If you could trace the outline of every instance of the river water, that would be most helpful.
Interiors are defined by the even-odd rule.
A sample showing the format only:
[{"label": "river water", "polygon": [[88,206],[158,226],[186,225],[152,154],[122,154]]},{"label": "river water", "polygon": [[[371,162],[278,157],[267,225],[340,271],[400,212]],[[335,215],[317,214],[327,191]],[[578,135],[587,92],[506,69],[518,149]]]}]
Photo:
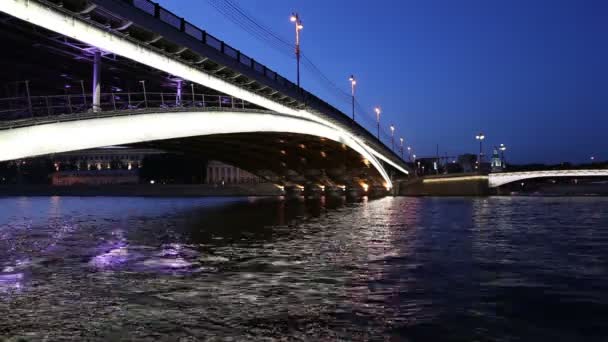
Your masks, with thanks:
[{"label": "river water", "polygon": [[378,341],[608,341],[608,198],[548,198],[516,197],[464,198],[386,198],[355,203],[291,202],[260,198],[168,199],[128,198],[25,197],[0,199],[0,339],[33,341]]}]

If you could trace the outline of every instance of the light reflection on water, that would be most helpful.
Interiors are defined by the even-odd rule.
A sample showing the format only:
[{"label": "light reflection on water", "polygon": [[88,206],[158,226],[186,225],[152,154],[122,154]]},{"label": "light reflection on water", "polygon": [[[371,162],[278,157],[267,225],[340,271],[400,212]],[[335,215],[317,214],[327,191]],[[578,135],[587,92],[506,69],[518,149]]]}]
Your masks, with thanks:
[{"label": "light reflection on water", "polygon": [[602,317],[607,317],[608,198],[387,198],[351,204],[339,202],[289,202],[263,198],[221,199],[64,198],[0,198],[0,322],[0,337],[25,336],[31,340],[131,340],[231,338],[242,340],[280,339],[327,340],[411,340],[415,341],[526,340],[532,336],[537,340],[596,340],[608,336]]}]

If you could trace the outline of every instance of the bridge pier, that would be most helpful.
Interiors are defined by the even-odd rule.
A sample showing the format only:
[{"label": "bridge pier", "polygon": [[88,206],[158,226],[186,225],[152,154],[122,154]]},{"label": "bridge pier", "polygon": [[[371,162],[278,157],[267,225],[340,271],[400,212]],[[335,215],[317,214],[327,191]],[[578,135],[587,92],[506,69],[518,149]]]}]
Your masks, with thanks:
[{"label": "bridge pier", "polygon": [[368,196],[371,198],[378,198],[387,196],[390,192],[385,187],[379,186],[372,186],[374,187],[370,187],[368,191]]},{"label": "bridge pier", "polygon": [[346,195],[345,194],[345,189],[338,187],[326,186],[325,189],[325,195],[327,199],[337,199],[341,198]]},{"label": "bridge pier", "polygon": [[298,200],[302,198],[304,194],[304,192],[302,188],[297,186],[285,186],[285,198],[288,200],[294,200],[298,199]]},{"label": "bridge pier", "polygon": [[357,185],[352,185],[354,186],[348,186],[346,189],[346,196],[347,200],[352,201],[356,201],[366,195],[366,193],[361,187]]},{"label": "bridge pier", "polygon": [[304,195],[306,199],[320,199],[324,194],[324,187],[323,187],[316,185],[311,185],[313,184],[306,186],[304,190]]}]

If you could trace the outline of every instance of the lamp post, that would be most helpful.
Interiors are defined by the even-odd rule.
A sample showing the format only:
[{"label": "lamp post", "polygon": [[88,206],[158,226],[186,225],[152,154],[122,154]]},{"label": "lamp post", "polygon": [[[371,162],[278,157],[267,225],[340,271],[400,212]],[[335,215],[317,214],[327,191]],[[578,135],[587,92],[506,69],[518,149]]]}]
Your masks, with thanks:
[{"label": "lamp post", "polygon": [[407,147],[408,153],[408,158],[410,162],[412,161],[412,157],[411,148],[410,146]]},{"label": "lamp post", "polygon": [[482,143],[485,138],[485,136],[483,133],[479,133],[475,138],[479,141],[480,147],[479,151],[478,164],[478,169],[481,170],[482,154]]},{"label": "lamp post", "polygon": [[402,160],[404,160],[404,139],[402,136],[400,139],[400,151]]},{"label": "lamp post", "polygon": [[381,111],[380,107],[376,107],[374,110],[376,114],[377,128],[377,137],[379,141],[380,139],[380,117]]},{"label": "lamp post", "polygon": [[391,134],[391,139],[392,149],[394,152],[395,148],[394,137],[395,127],[396,126],[392,125],[390,126]]},{"label": "lamp post", "polygon": [[303,28],[302,22],[299,17],[298,13],[293,13],[291,17],[290,16],[290,21],[294,23],[295,24],[296,38],[296,44],[295,51],[297,63],[297,85],[299,89],[300,87],[300,61],[301,57],[300,42],[300,32]]},{"label": "lamp post", "polygon": [[504,154],[505,156],[505,150],[506,152],[507,148],[504,144],[501,143],[499,147],[499,149],[501,152],[501,160],[503,169],[506,168],[506,164]]},{"label": "lamp post", "polygon": [[352,120],[355,121],[355,89],[357,82],[353,74],[349,78],[349,80],[351,84],[352,105]]}]

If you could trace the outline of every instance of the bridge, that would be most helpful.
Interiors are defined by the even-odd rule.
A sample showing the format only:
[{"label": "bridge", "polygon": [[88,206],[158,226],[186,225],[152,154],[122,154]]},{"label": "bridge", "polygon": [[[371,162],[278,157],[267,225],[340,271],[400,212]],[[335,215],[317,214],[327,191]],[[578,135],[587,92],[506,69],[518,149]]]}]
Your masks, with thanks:
[{"label": "bridge", "polygon": [[145,146],[183,153],[199,154],[235,165],[283,186],[341,187],[359,188],[367,191],[368,187],[392,188],[394,178],[404,178],[409,172],[406,163],[378,137],[334,107],[238,50],[149,0],[2,0],[0,4],[0,43],[5,47],[0,62],[4,72],[0,79],[6,96],[0,99],[0,161],[4,161],[112,145]]},{"label": "bridge", "polygon": [[511,183],[530,179],[549,178],[557,178],[572,177],[576,178],[597,177],[608,177],[608,170],[602,169],[589,169],[585,170],[559,170],[537,171],[494,173],[489,174],[488,178],[489,188],[496,188]]}]

